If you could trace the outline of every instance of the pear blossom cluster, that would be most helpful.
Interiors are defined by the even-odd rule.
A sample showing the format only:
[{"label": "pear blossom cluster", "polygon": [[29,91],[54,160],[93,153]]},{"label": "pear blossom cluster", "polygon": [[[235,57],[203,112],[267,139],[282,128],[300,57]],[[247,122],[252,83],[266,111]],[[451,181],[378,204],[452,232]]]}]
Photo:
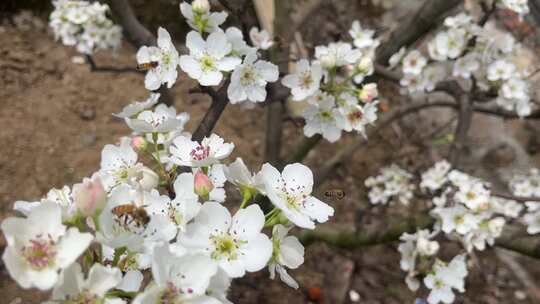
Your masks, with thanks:
[{"label": "pear blossom cluster", "polygon": [[[538,169],[534,168],[529,171],[528,174],[514,176],[510,182],[509,187],[513,194],[519,197],[540,198],[540,173]],[[527,232],[532,235],[540,233],[540,202],[536,201],[526,201],[525,204],[526,208],[526,212],[522,220],[527,227]]]},{"label": "pear blossom cluster", "polygon": [[349,32],[351,42],[341,41],[315,47],[314,60],[302,59],[297,61],[291,74],[285,76],[281,81],[284,86],[290,89],[292,102],[303,102],[307,103],[302,115],[305,120],[304,135],[310,137],[319,134],[330,142],[335,142],[341,138],[342,131],[350,132],[355,131],[365,136],[367,126],[374,123],[377,119],[378,103],[378,91],[376,83],[365,83],[366,77],[374,73],[374,51],[380,43],[374,36],[376,31],[362,27],[359,21],[354,21]]},{"label": "pear blossom cluster", "polygon": [[[422,282],[430,292],[427,298],[427,304],[454,303],[456,292],[464,293],[465,279],[468,273],[466,259],[476,251],[482,251],[495,244],[496,239],[501,236],[506,224],[509,220],[517,220],[526,224],[528,233],[533,234],[540,232],[538,224],[540,204],[532,201],[524,204],[511,199],[502,198],[493,193],[489,184],[480,179],[453,168],[447,160],[441,160],[423,172],[418,180],[418,188],[424,196],[431,197],[429,204],[429,215],[435,223],[430,229],[420,229],[413,233],[403,233],[400,238],[401,242],[398,249],[401,255],[400,268],[407,273],[405,281],[411,291],[418,291]],[[393,193],[385,189],[397,189],[394,179],[401,180],[411,191],[415,189],[414,176],[406,171],[395,166],[382,168],[380,176],[368,178],[365,183],[370,189],[368,196],[372,204],[385,203],[390,199],[395,199],[396,194],[384,196],[384,192]],[[510,188],[515,196],[537,197],[540,175],[537,170],[531,170],[530,174],[516,176],[510,183]],[[461,245],[463,251],[447,263],[440,260],[437,255],[441,248],[443,238]],[[407,197],[407,202],[414,198],[412,191]],[[525,205],[528,209],[524,213]]]},{"label": "pear blossom cluster", "polygon": [[518,15],[523,16],[529,13],[530,10],[528,4],[528,0],[501,0],[501,5],[506,8],[513,11],[518,14]]},{"label": "pear blossom cluster", "polygon": [[[236,146],[214,133],[197,141],[185,127],[191,115],[158,102],[160,94],[150,92],[146,100],[133,102],[114,115],[124,121],[133,133],[114,144],[105,145],[102,151],[100,168],[79,183],[50,191],[39,201],[16,201],[13,208],[19,215],[5,219],[0,226],[7,243],[2,259],[9,274],[21,287],[52,291],[49,303],[104,303],[111,304],[134,303],[231,303],[227,298],[227,292],[233,279],[267,268],[271,279],[277,276],[288,286],[299,289],[299,285],[288,271],[299,268],[304,262],[304,247],[292,232],[293,228],[313,229],[333,216],[334,208],[313,196],[313,172],[301,163],[288,164],[281,171],[267,162],[257,171],[250,170],[241,158],[227,161]],[[257,49],[267,49],[273,45],[268,33],[254,29],[251,33],[254,46],[247,46],[239,29],[231,28],[224,31],[218,27],[225,21],[226,13],[211,13],[208,1],[196,0],[190,4],[181,3],[181,12],[194,30],[187,34],[188,55],[179,55],[167,31],[159,27],[157,46],[145,46],[138,50],[137,58],[142,68],[146,68],[145,87],[151,92],[163,85],[172,86],[176,82],[178,65],[201,85],[219,85],[226,76],[230,76],[228,94],[232,101],[265,101],[266,83],[276,81],[278,77],[277,67],[258,58]],[[265,211],[259,206],[265,199],[270,207]]]},{"label": "pear blossom cluster", "polygon": [[122,30],[120,26],[114,24],[107,14],[109,11],[109,5],[98,2],[65,0],[53,0],[54,9],[50,16],[50,20],[49,24],[53,31],[56,38],[62,41],[63,45],[74,46],[81,53],[89,55],[100,49],[116,49],[120,46],[122,38]]},{"label": "pear blossom cluster", "polygon": [[147,70],[145,81],[145,87],[153,92],[163,85],[169,88],[173,86],[178,76],[178,67],[202,86],[211,87],[219,86],[228,81],[227,96],[231,104],[250,103],[260,103],[265,101],[267,96],[266,85],[275,82],[280,78],[278,68],[274,63],[260,59],[259,50],[266,50],[273,46],[273,41],[268,32],[252,28],[249,35],[253,45],[247,43],[241,30],[235,26],[224,29],[220,28],[228,16],[226,12],[211,12],[210,4],[206,1],[194,1],[190,4],[186,2],[180,3],[180,10],[185,20],[192,29],[186,36],[186,44],[189,54],[179,54],[171,39],[170,34],[163,28],[159,28],[158,33],[157,46],[142,46],[137,53],[137,59],[139,66]]},{"label": "pear blossom cluster", "polygon": [[[489,96],[493,96],[493,102],[498,106],[506,110],[515,112],[518,116],[523,117],[530,115],[535,106],[531,100],[533,90],[528,79],[531,71],[518,67],[514,60],[522,47],[513,37],[510,33],[503,33],[496,31],[490,23],[481,26],[476,23],[473,17],[465,13],[460,14],[446,18],[444,22],[444,28],[433,37],[427,44],[427,55],[417,49],[409,50],[403,48],[389,59],[389,64],[392,69],[400,65],[403,75],[400,84],[408,94],[416,94],[422,92],[433,92],[439,82],[451,80],[457,80],[461,83],[469,83],[470,87]],[[522,2],[526,5],[526,1],[502,1],[506,4]]]},{"label": "pear blossom cluster", "polygon": [[[317,223],[324,223],[334,214],[333,208],[312,195],[313,175],[309,168],[299,163],[287,165],[281,172],[267,162],[258,172],[251,172],[240,157],[228,165],[223,163],[235,147],[214,133],[199,142],[192,140],[191,135],[182,128],[189,117],[155,104],[153,94],[149,100],[128,105],[116,116],[123,117],[134,132],[115,145],[106,145],[103,150],[100,170],[73,187],[65,186],[61,189],[52,189],[42,200],[34,202],[16,201],[14,208],[22,216],[6,218],[0,225],[8,244],[2,258],[10,275],[21,287],[52,291],[51,304],[59,301],[79,303],[231,303],[226,297],[231,280],[267,268],[272,279],[278,274],[281,280],[293,288],[300,287],[287,270],[300,267],[304,261],[304,247],[289,231],[295,227],[313,230]],[[224,183],[230,183],[240,194],[239,208],[232,213],[223,204],[227,197]],[[275,208],[265,214],[257,203],[266,196]],[[153,281],[143,285],[144,272],[151,272]]]},{"label": "pear blossom cluster", "polygon": [[390,165],[392,166],[385,167],[380,170],[379,175],[370,177],[366,179],[364,184],[369,190],[368,194],[369,200],[373,204],[381,204],[385,205],[390,202],[398,202],[404,205],[408,205],[414,194],[413,192],[416,188],[413,182],[413,175],[394,164]]}]

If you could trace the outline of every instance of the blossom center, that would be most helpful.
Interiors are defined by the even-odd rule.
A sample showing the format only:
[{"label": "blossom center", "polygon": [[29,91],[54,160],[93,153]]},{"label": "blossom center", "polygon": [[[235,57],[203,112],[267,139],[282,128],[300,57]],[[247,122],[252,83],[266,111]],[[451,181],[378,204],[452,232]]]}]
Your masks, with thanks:
[{"label": "blossom center", "polygon": [[355,122],[361,119],[363,115],[361,111],[356,111],[349,113],[348,116],[349,121]]},{"label": "blossom center", "polygon": [[203,71],[203,72],[207,72],[216,70],[215,66],[215,62],[213,58],[208,55],[204,55],[200,60],[201,67]]},{"label": "blossom center", "polygon": [[238,250],[240,246],[245,242],[234,238],[228,233],[223,233],[221,234],[215,235],[211,237],[211,241],[215,247],[215,251],[211,255],[212,258],[218,260],[220,259],[235,260],[238,258]]},{"label": "blossom center", "polygon": [[209,156],[210,148],[199,145],[189,153],[194,160],[201,161],[205,159]]},{"label": "blossom center", "polygon": [[310,87],[313,83],[314,82],[310,72],[309,71],[305,71],[301,76],[300,82],[300,86],[306,89]]},{"label": "blossom center", "polygon": [[22,254],[32,269],[36,270],[42,270],[53,265],[56,252],[55,244],[50,236],[46,239],[39,235],[35,238],[37,239],[30,240],[29,245],[22,247]]},{"label": "blossom center", "polygon": [[242,70],[242,74],[240,80],[241,84],[245,86],[254,84],[256,79],[256,71],[251,66],[247,66]]}]

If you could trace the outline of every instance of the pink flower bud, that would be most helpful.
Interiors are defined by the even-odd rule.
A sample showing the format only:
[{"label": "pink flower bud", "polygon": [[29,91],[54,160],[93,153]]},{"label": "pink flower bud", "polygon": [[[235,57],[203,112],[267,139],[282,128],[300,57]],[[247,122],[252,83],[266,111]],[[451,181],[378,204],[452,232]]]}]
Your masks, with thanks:
[{"label": "pink flower bud", "polygon": [[209,193],[213,190],[214,186],[208,176],[201,171],[200,170],[195,173],[194,180],[195,193],[201,197],[205,199],[208,199]]},{"label": "pink flower bud", "polygon": [[136,136],[131,139],[131,145],[135,150],[140,151],[146,149],[147,145],[147,141],[141,136]]},{"label": "pink flower bud", "polygon": [[371,102],[376,98],[378,97],[378,93],[377,84],[373,83],[371,83],[363,86],[363,87],[359,93],[359,97],[363,102],[367,103]]},{"label": "pink flower bud", "polygon": [[73,187],[73,192],[74,202],[79,212],[84,216],[89,217],[94,216],[98,212],[105,206],[106,202],[107,194],[102,184],[101,180],[98,175],[94,175],[90,178],[85,178],[82,183],[76,184]]}]

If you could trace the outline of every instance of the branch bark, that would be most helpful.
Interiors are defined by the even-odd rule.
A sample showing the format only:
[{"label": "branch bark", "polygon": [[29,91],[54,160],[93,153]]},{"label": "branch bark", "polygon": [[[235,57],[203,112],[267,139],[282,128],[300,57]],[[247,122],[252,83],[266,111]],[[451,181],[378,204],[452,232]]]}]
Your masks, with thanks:
[{"label": "branch bark", "polygon": [[428,32],[438,23],[441,16],[457,6],[463,3],[463,0],[426,0],[421,8],[405,25],[400,27],[392,33],[388,41],[380,46],[377,57],[377,62],[386,65],[390,57],[399,50],[402,46],[409,46]]},{"label": "branch bark", "polygon": [[[285,109],[285,105],[286,97],[282,97],[281,91],[282,89],[279,83],[274,83],[270,86],[269,101],[267,108],[266,137],[265,150],[265,161],[270,163],[279,168],[282,166],[281,161],[281,157],[283,120]],[[279,58],[289,58],[289,36],[293,36],[288,30],[290,19],[290,14],[291,3],[288,1],[275,1],[275,14],[274,24],[275,36],[280,38],[282,43],[276,48],[271,51],[271,59],[275,62],[279,61]],[[286,74],[288,71],[288,62],[282,62],[278,64],[280,72]]]},{"label": "branch bark", "polygon": [[[299,235],[299,240],[306,246],[318,242],[323,242],[331,246],[340,248],[351,249],[391,243],[399,241],[399,237],[405,232],[412,233],[420,229],[424,229],[432,227],[435,220],[428,215],[424,214],[409,221],[402,222],[392,225],[386,230],[382,232],[367,233],[359,232],[345,232],[333,230],[324,230],[320,228],[316,230],[306,231]],[[540,259],[540,244],[537,238],[534,242],[532,237],[513,237],[510,232],[497,239],[495,245],[533,258]]]},{"label": "branch bark", "polygon": [[217,122],[221,116],[228,102],[227,89],[229,82],[227,81],[222,85],[218,91],[214,91],[213,89],[206,87],[201,87],[201,91],[205,92],[211,97],[212,101],[210,107],[203,118],[196,130],[193,134],[192,139],[199,142],[205,137],[209,136],[214,128]]},{"label": "branch bark", "polygon": [[451,148],[449,160],[453,164],[455,168],[460,168],[460,159],[463,154],[466,147],[467,137],[468,132],[471,126],[473,113],[473,106],[472,101],[468,93],[462,90],[457,83],[453,82],[453,88],[454,98],[459,101],[459,106],[458,121],[455,132],[454,140]]}]

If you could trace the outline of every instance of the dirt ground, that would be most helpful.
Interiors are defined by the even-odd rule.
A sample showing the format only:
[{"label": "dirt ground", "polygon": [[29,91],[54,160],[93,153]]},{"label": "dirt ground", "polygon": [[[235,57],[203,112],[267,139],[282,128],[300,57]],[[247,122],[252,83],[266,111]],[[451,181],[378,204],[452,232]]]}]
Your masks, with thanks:
[{"label": "dirt ground", "polygon": [[[138,74],[116,74],[91,72],[87,65],[72,63],[71,58],[76,55],[73,49],[61,46],[39,24],[26,27],[5,22],[0,29],[0,220],[12,214],[13,201],[37,199],[53,187],[76,183],[99,168],[100,152],[104,144],[116,142],[119,137],[129,132],[124,123],[110,115],[132,101],[144,99],[147,94],[143,84],[143,77]],[[408,290],[404,282],[404,275],[399,268],[399,255],[395,244],[377,246],[350,251],[334,249],[322,244],[314,244],[306,249],[306,263],[292,273],[299,281],[301,288],[295,291],[278,281],[269,281],[266,270],[235,281],[230,293],[230,299],[235,303],[339,303],[338,298],[349,304],[347,293],[350,289],[357,290],[364,304],[414,303],[415,298],[425,295],[425,290],[415,295]],[[343,189],[347,196],[342,200],[329,202],[337,209],[334,218],[326,225],[350,231],[381,231],[388,224],[401,218],[406,210],[370,207],[365,198],[364,179],[376,173],[379,167],[393,160],[404,166],[421,167],[432,162],[432,149],[422,145],[409,143],[393,129],[381,135],[384,140],[371,143],[345,166],[334,172],[330,181],[320,191],[319,195],[326,189]],[[473,268],[467,282],[467,294],[458,297],[457,303],[536,303],[518,278],[489,251],[478,256],[483,263]],[[235,153],[230,159],[240,156],[255,169],[261,164],[264,142],[264,108],[247,110],[237,106],[228,106],[215,131],[227,140],[236,143]],[[183,73],[173,90],[177,109],[189,112],[192,118],[188,128],[192,130],[210,104],[206,96],[186,93],[193,84]],[[9,277],[4,267],[0,265],[0,303],[38,303],[46,298],[46,294],[20,289]],[[134,66],[134,49],[126,43],[115,56],[102,52],[94,58],[99,65]],[[323,142],[305,161],[311,168],[316,168],[335,152],[335,146]],[[302,137],[302,130],[288,122],[285,132],[285,154],[291,153],[292,148]],[[520,262],[530,270],[536,281],[540,280],[540,263],[521,257]],[[332,29],[312,39],[323,40],[333,36]],[[525,292],[526,299],[516,300],[515,291]],[[323,20],[332,18],[332,12],[326,12]],[[351,141],[347,136],[340,144]],[[455,248],[444,248],[451,253]],[[315,296],[320,289],[322,296]],[[346,25],[351,20],[342,20]]]}]

